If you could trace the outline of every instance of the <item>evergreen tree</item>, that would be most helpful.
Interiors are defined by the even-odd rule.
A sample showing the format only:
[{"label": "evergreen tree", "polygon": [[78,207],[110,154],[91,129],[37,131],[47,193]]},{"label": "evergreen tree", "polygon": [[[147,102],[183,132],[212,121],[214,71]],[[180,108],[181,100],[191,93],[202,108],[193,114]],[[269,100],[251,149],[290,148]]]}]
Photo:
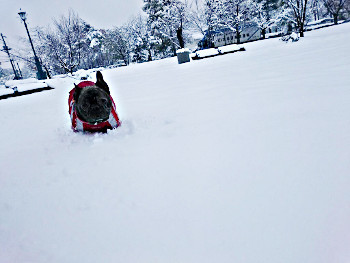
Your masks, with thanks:
[{"label": "evergreen tree", "polygon": [[283,11],[280,7],[279,9],[278,1],[274,0],[256,0],[252,2],[252,19],[257,25],[261,30],[262,39],[265,39],[267,31],[273,27],[271,26],[277,25],[278,22],[282,20],[283,16]]},{"label": "evergreen tree", "polygon": [[152,61],[155,48],[159,44],[152,35],[146,19],[144,19],[141,15],[133,19],[127,24],[128,30],[128,36],[131,43],[132,50],[133,56],[133,60],[136,62]]},{"label": "evergreen tree", "polygon": [[148,17],[147,23],[148,23],[152,35],[161,41],[161,43],[158,47],[159,51],[163,53],[165,57],[170,54],[176,55],[176,48],[183,48],[185,44],[184,30],[187,22],[187,7],[184,3],[179,0],[144,0],[144,5],[143,10],[147,13]]}]

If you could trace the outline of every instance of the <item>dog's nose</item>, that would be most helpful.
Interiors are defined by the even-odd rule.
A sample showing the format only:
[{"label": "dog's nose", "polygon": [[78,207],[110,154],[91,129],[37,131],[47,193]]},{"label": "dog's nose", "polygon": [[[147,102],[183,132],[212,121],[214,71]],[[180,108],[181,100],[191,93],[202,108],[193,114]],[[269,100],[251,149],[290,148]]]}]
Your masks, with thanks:
[{"label": "dog's nose", "polygon": [[95,104],[90,107],[94,110],[98,110],[99,109],[99,105],[97,105]]}]

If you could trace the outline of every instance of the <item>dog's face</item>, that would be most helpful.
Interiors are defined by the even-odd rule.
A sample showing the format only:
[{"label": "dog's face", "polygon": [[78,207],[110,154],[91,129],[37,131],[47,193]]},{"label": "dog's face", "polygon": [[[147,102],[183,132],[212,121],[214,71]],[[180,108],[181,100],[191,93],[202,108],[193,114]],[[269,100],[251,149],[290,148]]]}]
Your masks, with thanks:
[{"label": "dog's face", "polygon": [[77,114],[80,119],[89,123],[93,124],[101,122],[108,120],[112,108],[112,104],[109,93],[110,95],[109,87],[103,79],[101,72],[98,71],[96,75],[97,81],[94,86],[80,88],[76,86],[74,96]]}]

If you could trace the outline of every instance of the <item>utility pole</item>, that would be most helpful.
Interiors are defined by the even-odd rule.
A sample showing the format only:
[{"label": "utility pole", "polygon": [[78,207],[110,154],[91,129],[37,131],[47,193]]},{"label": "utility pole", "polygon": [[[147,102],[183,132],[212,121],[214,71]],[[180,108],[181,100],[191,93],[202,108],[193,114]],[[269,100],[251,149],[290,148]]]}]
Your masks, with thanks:
[{"label": "utility pole", "polygon": [[[4,44],[3,49],[3,51],[7,53],[13,70],[15,77],[14,79],[19,80],[17,79],[22,79],[22,77],[20,73],[18,72],[14,63],[13,59],[12,59],[9,51],[12,49],[8,47],[5,41],[5,37],[2,33],[1,36]],[[18,67],[18,64],[17,65]],[[19,70],[19,67],[18,68]]]}]

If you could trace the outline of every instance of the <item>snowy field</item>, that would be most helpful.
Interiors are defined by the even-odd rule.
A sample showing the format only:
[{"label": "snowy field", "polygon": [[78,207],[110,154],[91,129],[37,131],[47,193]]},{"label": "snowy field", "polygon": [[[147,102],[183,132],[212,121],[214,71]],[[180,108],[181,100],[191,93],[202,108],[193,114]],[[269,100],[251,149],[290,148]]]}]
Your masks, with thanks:
[{"label": "snowy field", "polygon": [[306,37],[295,43],[287,43],[274,39],[245,44],[246,51],[178,65],[176,58],[102,71],[109,85],[123,123],[121,127],[106,134],[90,135],[71,132],[67,100],[69,91],[77,80],[69,78],[58,78],[48,81],[54,90],[4,100],[0,101],[1,122],[0,141],[0,263],[287,263],[350,263],[350,23],[306,33]]}]

